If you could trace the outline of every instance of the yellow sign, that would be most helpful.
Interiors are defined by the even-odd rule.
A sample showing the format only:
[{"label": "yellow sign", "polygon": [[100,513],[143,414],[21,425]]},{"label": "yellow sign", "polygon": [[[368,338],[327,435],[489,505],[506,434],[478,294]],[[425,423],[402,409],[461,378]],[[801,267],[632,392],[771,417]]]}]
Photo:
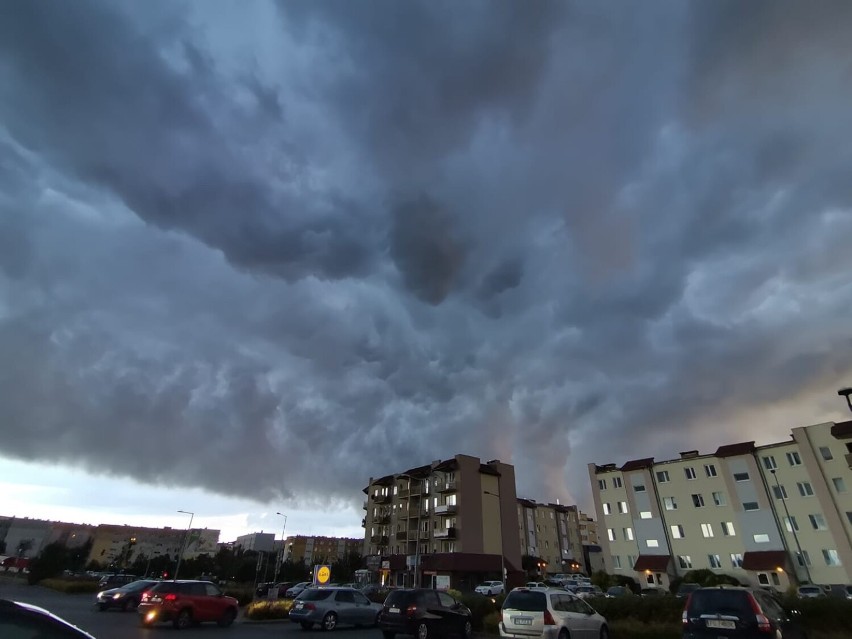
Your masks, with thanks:
[{"label": "yellow sign", "polygon": [[321,584],[325,584],[329,582],[331,574],[330,567],[323,565],[325,566],[319,566],[316,573],[316,577],[317,583]]}]

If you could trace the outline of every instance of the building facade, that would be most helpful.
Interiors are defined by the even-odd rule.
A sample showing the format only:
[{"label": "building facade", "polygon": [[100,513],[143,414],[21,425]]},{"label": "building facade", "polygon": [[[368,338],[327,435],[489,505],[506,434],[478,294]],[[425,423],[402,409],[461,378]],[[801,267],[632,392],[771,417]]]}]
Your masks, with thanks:
[{"label": "building facade", "polygon": [[370,480],[366,489],[363,550],[369,568],[385,583],[404,585],[437,583],[437,577],[448,577],[455,587],[473,587],[477,581],[487,577],[499,579],[501,570],[520,572],[521,555],[516,516],[517,501],[513,466],[494,460],[484,463],[472,456],[457,455],[452,458]]},{"label": "building facade", "polygon": [[259,532],[238,536],[234,544],[235,547],[238,547],[244,551],[251,551],[269,553],[275,551],[275,533],[269,533]]},{"label": "building facade", "polygon": [[308,566],[318,563],[333,563],[353,553],[362,554],[364,540],[356,538],[346,538],[296,535],[288,537],[285,541],[285,548],[284,561],[290,560],[297,563],[303,561]]},{"label": "building facade", "polygon": [[828,423],[793,429],[791,440],[758,447],[752,442],[722,445],[711,455],[686,450],[676,459],[658,462],[651,458],[633,460],[621,465],[588,465],[606,571],[633,577],[642,585],[667,587],[672,579],[694,569],[707,569],[735,577],[738,581],[784,590],[803,581],[823,585],[852,583],[852,500],[848,492],[852,479],[852,421],[838,424]]},{"label": "building facade", "polygon": [[538,564],[537,571],[542,578],[548,574],[578,572],[588,572],[584,556],[580,525],[581,513],[575,505],[568,506],[550,503],[544,504],[528,499],[518,499],[517,503],[519,534],[522,555],[535,558]]}]

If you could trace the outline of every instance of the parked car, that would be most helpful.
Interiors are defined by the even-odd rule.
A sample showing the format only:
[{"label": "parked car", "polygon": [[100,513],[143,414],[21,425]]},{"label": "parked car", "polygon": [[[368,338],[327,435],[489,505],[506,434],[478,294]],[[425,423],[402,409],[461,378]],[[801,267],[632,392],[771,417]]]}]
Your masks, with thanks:
[{"label": "parked car", "polygon": [[640,595],[644,597],[658,597],[665,596],[669,594],[665,589],[659,588],[649,587],[651,588],[644,588],[640,591]]},{"label": "parked car", "polygon": [[311,582],[299,582],[286,590],[285,597],[295,599],[303,590],[312,585]]},{"label": "parked car", "polygon": [[118,588],[140,579],[137,575],[117,574],[110,574],[101,577],[98,586],[101,589]]},{"label": "parked car", "polygon": [[383,605],[371,601],[362,593],[356,589],[347,587],[325,587],[323,588],[306,588],[295,600],[289,614],[291,622],[298,622],[304,630],[308,630],[318,623],[325,632],[333,630],[340,624],[355,626],[376,626]]},{"label": "parked car", "polygon": [[255,596],[259,598],[268,598],[273,589],[277,588],[277,598],[284,598],[288,589],[295,585],[295,582],[267,582],[259,584],[255,591]]},{"label": "parked car", "polygon": [[595,585],[591,585],[587,586],[578,586],[569,590],[582,599],[604,596],[604,593],[600,587]]},{"label": "parked car", "polygon": [[504,590],[502,581],[487,581],[475,587],[475,592],[482,595],[491,596],[503,593]]},{"label": "parked car", "polygon": [[95,639],[94,637],[45,609],[30,604],[0,599],[0,637],[37,637],[41,639]]},{"label": "parked car", "polygon": [[827,596],[824,590],[819,585],[803,585],[798,587],[797,592],[797,596],[800,598],[824,598]]},{"label": "parked car", "polygon": [[211,582],[194,580],[162,581],[143,593],[142,600],[138,607],[141,623],[146,626],[161,622],[171,621],[175,628],[182,629],[196,623],[207,622],[216,622],[223,627],[231,626],[237,615],[239,606],[237,599],[224,595],[217,585]]},{"label": "parked car", "polygon": [[612,586],[605,592],[605,597],[610,598],[614,598],[626,596],[631,596],[633,593],[631,589],[625,586]]},{"label": "parked car", "polygon": [[573,639],[608,639],[609,633],[606,619],[580,598],[562,589],[529,589],[524,587],[512,589],[507,596],[502,606],[499,630],[501,637],[513,639],[529,639],[533,637],[544,639],[553,639],[557,637],[569,636]]},{"label": "parked car", "polygon": [[677,598],[685,598],[692,592],[701,588],[701,584],[690,582],[685,582],[680,584],[676,593]]},{"label": "parked car", "polygon": [[390,592],[380,612],[378,624],[385,639],[392,639],[398,634],[414,635],[415,639],[430,639],[433,635],[438,636],[457,635],[465,639],[472,637],[472,617],[470,609],[445,592],[431,589],[397,589]]},{"label": "parked car", "polygon": [[524,587],[530,589],[547,589],[550,587],[546,583],[542,582],[527,582]]},{"label": "parked car", "polygon": [[104,611],[110,608],[118,608],[123,611],[135,609],[141,601],[142,595],[144,591],[151,588],[159,582],[155,580],[137,580],[120,587],[104,590],[97,593],[95,603],[99,610]]},{"label": "parked car", "polygon": [[695,590],[688,596],[682,615],[683,635],[684,639],[697,639],[725,637],[749,639],[782,636],[786,639],[804,639],[805,635],[796,618],[789,615],[772,595],[760,589],[737,587],[709,587]]}]

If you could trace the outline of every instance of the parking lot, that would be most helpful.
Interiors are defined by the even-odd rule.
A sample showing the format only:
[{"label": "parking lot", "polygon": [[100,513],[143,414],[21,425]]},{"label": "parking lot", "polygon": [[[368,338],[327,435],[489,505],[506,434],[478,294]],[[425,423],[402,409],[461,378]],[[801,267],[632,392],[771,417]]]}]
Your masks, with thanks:
[{"label": "parking lot", "polygon": [[[176,631],[168,624],[146,629],[139,625],[136,613],[115,611],[99,612],[93,607],[94,595],[90,594],[65,595],[39,586],[29,586],[19,580],[0,579],[0,598],[26,602],[47,609],[100,639],[151,639],[155,637],[172,636]],[[246,638],[287,637],[303,639],[321,631],[304,632],[299,626],[286,622],[252,622],[239,618],[231,628],[220,628],[214,624],[206,624],[180,632],[179,637],[201,637],[214,638],[218,636]],[[333,632],[342,639],[381,639],[381,633],[375,629],[358,629],[341,628]]]}]

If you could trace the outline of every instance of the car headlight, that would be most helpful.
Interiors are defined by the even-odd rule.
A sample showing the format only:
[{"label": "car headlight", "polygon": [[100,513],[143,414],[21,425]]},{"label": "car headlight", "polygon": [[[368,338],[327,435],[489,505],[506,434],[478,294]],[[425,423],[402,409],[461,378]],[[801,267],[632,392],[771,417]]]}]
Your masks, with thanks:
[{"label": "car headlight", "polygon": [[117,593],[113,595],[113,599],[118,600],[116,599],[120,599],[123,596],[122,593]]}]

